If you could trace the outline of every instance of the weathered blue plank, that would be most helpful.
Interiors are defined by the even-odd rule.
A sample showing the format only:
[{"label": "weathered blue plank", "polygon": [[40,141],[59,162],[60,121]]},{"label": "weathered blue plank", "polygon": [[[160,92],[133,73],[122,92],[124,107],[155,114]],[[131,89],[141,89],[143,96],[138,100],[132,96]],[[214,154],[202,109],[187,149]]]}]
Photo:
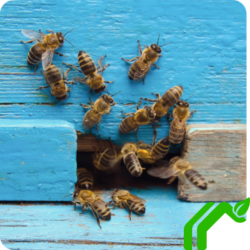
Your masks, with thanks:
[{"label": "weathered blue plank", "polygon": [[0,200],[8,200],[12,201],[16,200],[43,201],[41,200],[52,201],[60,200],[65,193],[72,192],[76,178],[76,133],[73,125],[67,122],[58,120],[51,121],[41,120],[20,120],[17,122],[14,120],[2,120],[0,124],[0,160],[1,164],[0,171]]},{"label": "weathered blue plank", "polygon": [[[50,1],[46,0],[26,1],[9,1],[3,8],[0,14],[0,96],[1,114],[10,113],[9,107],[1,104],[6,103],[23,103],[31,105],[28,109],[22,106],[13,113],[12,118],[22,109],[21,116],[27,117],[30,113],[32,117],[43,118],[43,114],[36,111],[43,108],[49,117],[56,119],[63,117],[70,122],[74,121],[77,130],[84,132],[97,134],[96,128],[89,131],[84,131],[81,124],[83,113],[79,104],[89,101],[88,87],[82,85],[72,86],[72,92],[69,99],[50,108],[41,103],[48,104],[56,100],[50,96],[49,90],[34,90],[40,86],[46,85],[41,74],[32,76],[33,70],[28,68],[26,64],[26,58],[30,45],[21,44],[19,40],[24,38],[20,31],[24,29],[51,29],[65,32],[73,27],[76,29],[66,36],[77,48],[72,47],[67,43],[58,51],[65,54],[68,58],[62,58],[55,55],[54,63],[59,66],[62,62],[77,63],[76,55],[79,49],[85,50],[96,60],[102,55],[107,54],[106,63],[112,64],[104,73],[104,79],[116,81],[108,86],[108,90],[112,93],[122,90],[114,99],[118,104],[111,112],[110,116],[105,116],[102,122],[100,133],[105,139],[109,136],[118,144],[124,142],[124,137],[117,133],[119,124],[122,120],[120,110],[127,112],[134,112],[134,106],[125,106],[129,103],[137,103],[141,97],[151,97],[151,92],[159,92],[163,94],[167,89],[176,85],[182,85],[184,89],[184,100],[194,93],[196,94],[190,99],[191,107],[199,111],[189,123],[218,123],[222,122],[231,123],[246,123],[245,105],[246,101],[246,13],[244,7],[239,2],[230,0],[226,1],[158,1],[157,5],[150,1],[136,2],[123,0],[118,2],[110,1],[85,1],[83,5],[82,1]],[[137,38],[143,46],[156,42],[158,33],[161,33],[160,44],[171,42],[171,44],[163,48],[163,57],[156,63],[161,69],[152,69],[146,79],[146,85],[131,82],[127,77],[128,65],[119,58],[131,58],[138,55]],[[167,133],[165,129],[167,127],[164,117],[160,123],[163,129],[158,129],[159,134],[164,138]],[[146,142],[150,142],[153,135],[143,128],[141,134]],[[134,140],[134,135],[128,135],[127,140]],[[79,74],[71,72],[69,76],[73,77]],[[97,99],[99,95],[93,94],[93,100]],[[65,104],[74,104],[69,107]]]}]

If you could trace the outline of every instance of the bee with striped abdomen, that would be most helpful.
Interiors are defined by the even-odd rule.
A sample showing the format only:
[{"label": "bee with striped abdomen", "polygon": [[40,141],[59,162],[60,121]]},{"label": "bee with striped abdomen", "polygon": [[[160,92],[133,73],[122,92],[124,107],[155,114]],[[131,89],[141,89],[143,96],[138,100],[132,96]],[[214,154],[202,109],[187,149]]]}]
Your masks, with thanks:
[{"label": "bee with striped abdomen", "polygon": [[144,144],[140,143],[138,147],[137,153],[137,157],[147,164],[152,164],[166,156],[169,150],[170,143],[168,137],[170,136],[168,136],[164,139],[162,139],[156,143],[157,133],[155,129],[154,130],[154,137],[152,146],[147,144]]},{"label": "bee with striped abdomen", "polygon": [[156,67],[156,68],[160,69],[155,63],[161,55],[160,56],[161,51],[161,47],[167,45],[167,44],[160,46],[158,44],[160,36],[160,34],[158,38],[157,44],[151,44],[150,47],[146,46],[144,47],[146,47],[142,52],[142,49],[139,40],[138,41],[139,50],[140,56],[136,56],[136,57],[132,59],[128,59],[120,58],[126,62],[130,62],[135,61],[131,66],[128,74],[130,79],[132,80],[139,81],[143,79],[143,84],[145,84],[145,78],[151,67],[152,66]]},{"label": "bee with striped abdomen", "polygon": [[66,85],[67,84],[76,84],[75,82],[71,81],[70,82],[68,81],[67,80],[69,69],[65,72],[65,77],[63,76],[59,70],[55,65],[51,64],[45,71],[41,71],[47,84],[49,85],[41,87],[40,86],[37,90],[46,88],[50,87],[51,89],[51,93],[56,99],[60,101],[64,100],[68,97],[69,97],[67,93],[71,91],[70,87],[69,90]]},{"label": "bee with striped abdomen", "polygon": [[105,94],[95,101],[95,104],[90,98],[91,103],[89,104],[91,105],[79,104],[85,108],[91,108],[85,115],[82,122],[85,129],[89,129],[95,125],[96,123],[97,125],[97,131],[99,131],[99,125],[102,119],[102,116],[105,114],[109,114],[111,109],[111,106],[113,106],[116,104],[111,96]]},{"label": "bee with striped abdomen", "polygon": [[67,39],[65,39],[66,34],[73,30],[74,29],[72,29],[64,34],[64,35],[60,32],[54,33],[54,32],[50,30],[48,31],[52,34],[47,34],[47,35],[42,33],[40,29],[39,32],[38,32],[31,30],[24,29],[23,31],[22,29],[22,34],[31,39],[33,40],[27,41],[25,42],[21,40],[22,43],[31,43],[35,41],[39,42],[32,46],[28,54],[27,61],[28,65],[36,65],[35,72],[40,62],[41,61],[42,61],[43,69],[46,70],[50,65],[52,61],[54,53],[61,56],[65,56],[64,55],[55,51],[58,48],[63,46],[65,40],[71,44],[73,46]]},{"label": "bee with striped abdomen", "polygon": [[186,160],[178,156],[176,156],[171,159],[168,164],[151,168],[147,170],[147,173],[152,176],[157,177],[164,179],[171,178],[168,182],[168,184],[171,184],[177,177],[181,179],[184,183],[186,178],[196,186],[202,190],[206,190],[207,188],[207,183],[205,179],[195,170],[192,167],[190,163]]},{"label": "bee with striped abdomen", "polygon": [[136,113],[127,113],[127,114],[122,111],[120,112],[124,113],[122,114],[129,117],[124,118],[119,127],[119,132],[123,134],[125,134],[135,130],[135,136],[140,126],[143,125],[150,124],[150,123],[155,121],[155,115],[156,115],[155,111],[150,108],[151,107],[146,106],[142,109],[139,109],[140,103],[141,105],[141,99],[136,108],[137,109]]},{"label": "bee with striped abdomen", "polygon": [[156,113],[156,120],[158,120],[162,117],[168,113],[169,108],[173,107],[175,105],[182,95],[183,91],[183,87],[181,86],[176,86],[171,88],[164,93],[162,97],[161,97],[159,93],[153,94],[157,96],[157,99],[155,99],[141,98],[142,100],[146,100],[154,103],[152,107],[152,108]]},{"label": "bee with striped abdomen", "polygon": [[132,194],[128,191],[126,190],[122,190],[114,189],[111,196],[112,201],[108,203],[110,204],[114,203],[114,207],[112,208],[118,207],[123,208],[127,208],[129,211],[129,218],[131,221],[131,217],[132,211],[138,214],[145,214],[146,209],[144,204],[146,201]]},{"label": "bee with striped abdomen", "polygon": [[79,51],[78,56],[78,62],[81,70],[78,69],[75,65],[63,63],[66,65],[70,66],[74,68],[85,75],[85,77],[77,77],[73,79],[77,82],[79,82],[88,85],[91,89],[90,91],[94,90],[96,92],[94,93],[99,93],[105,90],[106,86],[104,83],[111,83],[114,81],[104,81],[104,79],[101,73],[111,64],[104,65],[103,68],[101,64],[102,60],[106,57],[106,55],[100,58],[98,62],[98,67],[97,67],[92,59],[87,53],[83,51]]},{"label": "bee with striped abdomen", "polygon": [[130,174],[136,177],[137,177],[141,176],[142,172],[145,169],[143,168],[142,168],[140,163],[137,157],[137,153],[138,147],[136,143],[130,143],[131,142],[124,144],[124,145],[121,150],[121,155],[123,158],[124,163]]},{"label": "bee with striped abdomen", "polygon": [[189,110],[189,103],[185,101],[181,100],[179,100],[176,107],[173,111],[173,119],[170,125],[169,140],[171,144],[176,145],[181,144],[185,136],[186,132],[186,123],[188,118],[190,118],[193,113],[197,111],[196,110],[191,112]]},{"label": "bee with striped abdomen", "polygon": [[97,222],[100,228],[101,228],[99,217],[103,218],[105,220],[110,220],[111,218],[111,212],[109,208],[105,202],[98,196],[93,193],[92,191],[88,190],[80,190],[79,192],[75,192],[73,196],[73,203],[76,204],[82,205],[82,214],[86,208],[90,207],[92,211],[94,216],[97,220]]},{"label": "bee with striped abdomen", "polygon": [[85,168],[78,168],[77,171],[77,184],[80,189],[92,190],[94,181],[93,175]]},{"label": "bee with striped abdomen", "polygon": [[102,146],[102,142],[100,139],[100,150],[98,150],[102,153],[96,152],[95,153],[93,156],[93,164],[98,170],[103,171],[110,174],[117,170],[117,166],[118,168],[120,165],[121,157],[119,157],[119,153],[113,146],[109,138],[110,144],[110,148],[105,149],[103,153],[101,150]]}]

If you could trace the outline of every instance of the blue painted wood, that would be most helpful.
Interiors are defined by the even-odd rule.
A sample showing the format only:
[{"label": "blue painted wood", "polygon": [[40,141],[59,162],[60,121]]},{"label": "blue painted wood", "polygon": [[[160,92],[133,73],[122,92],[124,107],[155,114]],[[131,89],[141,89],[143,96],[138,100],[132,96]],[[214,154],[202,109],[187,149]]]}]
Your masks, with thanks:
[{"label": "blue painted wood", "polygon": [[[36,91],[35,89],[46,84],[41,74],[32,75],[33,70],[26,66],[27,53],[31,45],[19,43],[19,39],[25,39],[21,33],[21,29],[50,29],[65,32],[72,28],[76,29],[66,36],[77,47],[74,48],[67,43],[57,51],[65,54],[67,59],[54,55],[54,63],[59,66],[62,62],[77,63],[77,52],[81,49],[85,50],[92,56],[95,61],[102,55],[107,54],[106,62],[111,64],[103,74],[106,80],[116,80],[107,87],[112,94],[122,90],[114,99],[118,103],[112,110],[110,115],[104,116],[100,128],[100,133],[105,140],[109,137],[118,145],[128,140],[135,141],[133,133],[124,136],[118,134],[118,127],[123,118],[120,111],[131,112],[135,111],[135,105],[126,106],[131,103],[137,103],[141,97],[152,97],[151,92],[158,92],[162,94],[168,89],[176,85],[182,85],[184,89],[183,99],[188,98],[191,94],[196,93],[190,100],[191,108],[198,111],[188,123],[246,123],[246,13],[244,7],[239,2],[230,0],[186,1],[182,0],[160,1],[156,4],[151,1],[136,2],[123,0],[118,2],[98,0],[94,2],[90,1],[58,1],[41,0],[29,1],[9,1],[2,9],[0,16],[0,110],[1,118],[13,118],[18,119],[30,116],[38,118],[64,119],[75,124],[76,128],[84,133],[98,134],[95,127],[89,131],[84,131],[81,123],[84,113],[79,103],[87,103],[90,96],[88,86],[82,85],[73,86],[70,98],[63,102],[55,104],[55,99],[49,94],[49,89]],[[140,39],[142,46],[156,42],[159,33],[161,33],[160,44],[171,42],[171,44],[163,48],[163,57],[156,63],[161,69],[152,69],[146,79],[146,84],[131,82],[127,76],[129,65],[119,58],[131,58],[138,55],[137,39]],[[139,133],[139,138],[148,142],[152,142],[152,130],[150,126],[145,126]],[[160,137],[166,137],[169,127],[164,117],[159,123],[162,127],[158,131]],[[69,78],[81,75],[75,72],[71,72]],[[93,101],[98,98],[98,94],[92,94]],[[15,106],[5,105],[15,103]]]},{"label": "blue painted wood", "polygon": [[[11,201],[17,200],[40,201],[54,201],[61,200],[62,196],[73,191],[74,185],[76,181],[76,133],[73,125],[67,122],[58,120],[49,121],[47,120],[18,120],[18,124],[15,120],[2,120],[0,124],[0,158],[1,162],[0,175],[0,200]],[[68,200],[72,199],[68,197]]]},{"label": "blue painted wood", "polygon": [[[29,206],[22,206],[4,205],[0,206],[1,221],[0,228],[0,237],[3,242],[10,241],[6,246],[22,246],[20,242],[27,242],[26,249],[41,249],[35,244],[42,244],[51,243],[50,248],[54,247],[56,243],[65,249],[73,249],[68,245],[72,243],[76,249],[80,248],[79,244],[83,244],[81,249],[108,249],[112,245],[114,249],[135,249],[140,244],[151,249],[158,249],[159,245],[165,249],[183,249],[183,230],[184,226],[192,217],[205,203],[188,203],[182,202],[176,199],[177,193],[175,189],[169,188],[155,188],[149,189],[131,189],[130,192],[146,200],[146,212],[144,216],[138,216],[132,213],[132,220],[128,220],[128,210],[117,208],[111,211],[113,215],[110,221],[101,221],[102,229],[100,229],[90,210],[85,211],[84,215],[80,215],[81,208],[77,206],[77,210],[75,213],[72,206],[41,205]],[[110,192],[106,191],[98,193],[107,201],[110,201]],[[197,223],[194,227],[194,238],[196,234]],[[195,237],[193,242],[196,243]]]}]

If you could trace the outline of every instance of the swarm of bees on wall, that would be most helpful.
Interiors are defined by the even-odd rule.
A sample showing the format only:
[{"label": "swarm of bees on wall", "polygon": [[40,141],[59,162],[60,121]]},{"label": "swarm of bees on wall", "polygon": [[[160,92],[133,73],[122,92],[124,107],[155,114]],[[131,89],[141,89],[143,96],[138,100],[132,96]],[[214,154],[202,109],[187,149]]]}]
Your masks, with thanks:
[{"label": "swarm of bees on wall", "polygon": [[[102,144],[100,139],[100,148],[93,154],[92,161],[94,168],[101,172],[109,173],[115,173],[123,164],[132,176],[138,178],[146,170],[147,174],[151,176],[163,179],[169,179],[168,184],[172,183],[178,177],[182,182],[189,181],[197,187],[203,190],[207,190],[207,182],[196,170],[192,168],[192,164],[184,158],[180,156],[172,157],[169,161],[163,160],[169,152],[170,145],[176,146],[182,143],[186,135],[186,127],[187,121],[195,111],[190,112],[188,102],[181,99],[184,90],[182,86],[174,86],[166,91],[162,96],[158,93],[152,93],[157,99],[141,98],[137,104],[135,113],[125,113],[121,111],[125,117],[120,124],[119,129],[119,133],[126,134],[134,131],[138,143],[131,142],[127,142],[121,148],[114,147],[110,140],[110,146],[102,151]],[[67,99],[71,90],[70,85],[80,83],[88,85],[91,92],[100,93],[106,90],[107,86],[105,84],[113,83],[113,81],[105,81],[102,74],[110,64],[103,65],[105,55],[101,57],[96,65],[88,53],[84,51],[79,51],[78,56],[78,65],[62,63],[68,67],[65,73],[60,71],[58,67],[52,64],[54,54],[66,57],[62,54],[57,52],[56,49],[63,46],[65,40],[73,46],[65,37],[72,29],[63,35],[60,31],[55,33],[50,29],[48,34],[31,30],[22,30],[22,34],[32,40],[21,43],[31,43],[36,41],[37,43],[30,48],[27,59],[27,64],[31,66],[35,65],[35,73],[41,61],[43,69],[42,73],[47,84],[48,85],[37,89],[47,88],[50,87],[51,94],[59,101]],[[139,214],[145,214],[146,210],[145,205],[146,201],[132,194],[128,191],[115,188],[111,195],[111,201],[106,203],[100,196],[93,191],[94,179],[92,173],[85,168],[78,168],[77,173],[77,180],[73,194],[74,211],[77,205],[81,205],[83,214],[85,208],[90,207],[101,229],[100,217],[105,220],[110,220],[112,215],[109,206],[113,204],[113,208],[118,207],[127,209],[129,212],[129,219],[131,220],[132,212]],[[160,35],[156,44],[152,44],[143,50],[138,39],[139,53],[141,54],[132,59],[120,58],[127,62],[133,62],[129,70],[128,75],[129,79],[136,81],[143,81],[145,85],[145,78],[150,70],[151,66],[160,69],[155,63],[161,56],[162,49],[160,48],[168,44],[158,46]],[[83,117],[82,125],[86,130],[91,128],[96,125],[98,131],[98,126],[102,120],[102,116],[111,112],[111,107],[117,104],[112,97],[119,93],[112,95],[108,94],[103,94],[94,103],[90,98],[90,104],[81,104],[84,109],[90,109]],[[136,134],[141,125],[152,125],[154,130],[153,142],[152,145],[144,143],[138,140]],[[163,116],[167,116],[167,118],[170,123],[170,129],[167,136],[157,141],[157,133],[154,124],[160,120]],[[83,74],[85,77],[76,77],[71,81],[67,81],[69,73],[73,69]],[[153,105],[140,108],[142,100],[153,103]],[[169,113],[169,109],[173,107],[172,115]],[[143,165],[150,166],[145,168]]]}]

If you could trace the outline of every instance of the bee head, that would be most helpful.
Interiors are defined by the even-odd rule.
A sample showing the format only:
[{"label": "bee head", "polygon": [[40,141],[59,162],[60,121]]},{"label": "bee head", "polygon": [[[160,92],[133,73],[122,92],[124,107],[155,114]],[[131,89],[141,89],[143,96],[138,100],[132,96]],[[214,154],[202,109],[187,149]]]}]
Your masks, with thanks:
[{"label": "bee head", "polygon": [[59,47],[62,47],[64,43],[65,39],[63,34],[61,32],[57,32],[56,34],[58,38],[60,44]]},{"label": "bee head", "polygon": [[106,95],[104,95],[101,97],[111,105],[114,104],[114,101],[112,97],[108,95],[104,94]]},{"label": "bee head", "polygon": [[180,99],[177,103],[177,106],[187,108],[189,107],[189,103],[185,101],[181,100]]},{"label": "bee head", "polygon": [[156,115],[156,113],[151,107],[147,106],[144,107],[144,108],[148,113],[151,120],[154,119],[155,119]]},{"label": "bee head", "polygon": [[106,88],[106,86],[104,85],[99,88],[94,90],[95,93],[99,93],[103,92]]},{"label": "bee head", "polygon": [[159,54],[162,52],[161,48],[159,48],[161,47],[156,44],[151,44],[151,46],[150,46],[153,50]]}]

